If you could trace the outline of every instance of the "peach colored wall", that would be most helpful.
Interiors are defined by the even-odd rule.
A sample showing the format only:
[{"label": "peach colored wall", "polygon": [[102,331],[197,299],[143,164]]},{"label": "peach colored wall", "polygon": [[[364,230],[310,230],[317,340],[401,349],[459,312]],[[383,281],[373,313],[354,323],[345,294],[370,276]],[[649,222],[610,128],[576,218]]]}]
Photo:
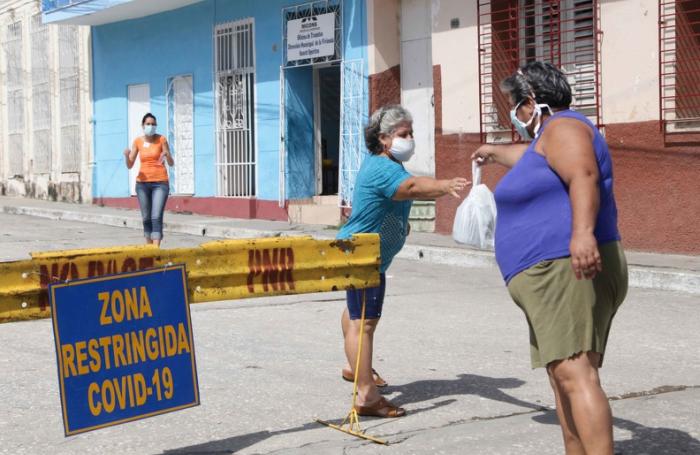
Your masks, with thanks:
[{"label": "peach colored wall", "polygon": [[[442,90],[443,94],[442,105],[442,130],[446,134],[479,132],[479,84],[477,12],[476,2],[460,0],[432,0],[432,56],[433,66],[441,66]],[[452,29],[450,23],[452,19],[459,19],[459,28]]]},{"label": "peach colored wall", "polygon": [[381,73],[399,64],[400,60],[400,41],[399,22],[400,0],[367,0],[368,22],[368,56],[369,74]]},{"label": "peach colored wall", "polygon": [[658,0],[600,0],[600,28],[603,33],[601,41],[601,69],[603,124],[609,124],[655,120],[659,119],[658,30]]}]

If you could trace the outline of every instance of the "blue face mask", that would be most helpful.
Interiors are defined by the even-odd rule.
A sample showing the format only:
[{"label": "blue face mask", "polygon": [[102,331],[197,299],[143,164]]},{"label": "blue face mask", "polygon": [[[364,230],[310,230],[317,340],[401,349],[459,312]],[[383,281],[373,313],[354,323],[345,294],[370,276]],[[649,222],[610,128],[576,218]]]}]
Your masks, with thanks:
[{"label": "blue face mask", "polygon": [[156,132],[156,125],[144,125],[143,130],[145,135],[148,136],[153,136]]},{"label": "blue face mask", "polygon": [[532,140],[533,138],[530,134],[527,128],[531,125],[533,121],[537,118],[537,124],[534,129],[534,133],[536,137],[541,125],[541,121],[542,109],[545,108],[548,110],[550,115],[552,115],[551,108],[546,104],[535,104],[534,110],[532,115],[528,121],[523,123],[516,115],[518,107],[528,99],[526,98],[516,105],[510,112],[511,121],[517,132],[523,140]]}]

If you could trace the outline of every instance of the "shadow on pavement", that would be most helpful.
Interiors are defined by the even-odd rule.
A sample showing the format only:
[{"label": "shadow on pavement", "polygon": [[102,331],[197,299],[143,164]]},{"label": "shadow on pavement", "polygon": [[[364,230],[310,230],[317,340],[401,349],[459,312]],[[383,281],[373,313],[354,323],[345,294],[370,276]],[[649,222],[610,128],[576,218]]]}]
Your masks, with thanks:
[{"label": "shadow on pavement", "polygon": [[[321,428],[320,424],[315,422],[311,422],[301,426],[277,431],[263,431],[255,432],[215,441],[164,451],[163,455],[183,455],[187,454],[206,455],[217,455],[233,453],[258,443],[266,439],[279,435]],[[331,421],[335,424],[340,424],[343,419]]]},{"label": "shadow on pavement", "polygon": [[[164,451],[163,455],[183,455],[187,454],[206,455],[217,455],[233,453],[256,444],[266,439],[279,435],[325,428],[317,422],[310,422],[303,425],[283,430],[273,431],[263,431],[236,436],[220,440],[174,449]],[[413,415],[432,410],[452,403],[456,401],[452,399],[434,403],[429,406],[419,409],[411,410],[411,415]],[[379,419],[362,417],[361,420],[362,427],[366,430],[370,429],[365,425],[371,422],[391,421],[395,419]],[[325,421],[338,425],[342,424],[343,418]],[[336,431],[330,429],[327,431]]]},{"label": "shadow on pavement", "polygon": [[[615,441],[615,453],[623,455],[635,455],[639,454],[652,455],[683,455],[700,453],[700,442],[688,433],[680,430],[660,427],[648,427],[629,420],[613,417],[613,425],[620,429],[628,431],[632,434],[630,439]],[[548,411],[532,418],[536,422],[544,424],[552,424],[559,425],[555,411]]]},{"label": "shadow on pavement", "polygon": [[397,396],[391,399],[394,404],[402,406],[412,403],[427,401],[446,396],[461,395],[476,395],[488,399],[507,403],[534,410],[547,410],[547,407],[521,400],[505,393],[501,389],[514,389],[524,385],[525,381],[515,378],[495,378],[469,374],[459,374],[456,379],[444,380],[423,380],[396,386],[389,386],[382,390],[382,393],[391,394],[399,392]]},{"label": "shadow on pavement", "polygon": [[[381,392],[391,394],[399,392],[397,397],[393,398],[392,402],[398,405],[428,401],[451,395],[477,395],[487,399],[496,400],[531,409],[543,410],[548,408],[520,400],[505,393],[500,390],[520,387],[526,382],[515,378],[496,378],[467,374],[459,374],[456,379],[446,380],[430,380],[418,381],[402,385],[387,387]],[[310,422],[300,426],[276,431],[261,431],[185,447],[164,451],[163,455],[182,455],[186,454],[207,455],[217,455],[233,453],[256,444],[274,436],[323,428],[319,423]],[[410,416],[426,412],[454,403],[456,399],[448,399],[434,402],[427,406],[410,410]],[[375,429],[385,422],[395,421],[392,419],[360,418],[363,423],[380,423],[371,427]],[[343,418],[328,421],[335,424],[340,424]]]}]

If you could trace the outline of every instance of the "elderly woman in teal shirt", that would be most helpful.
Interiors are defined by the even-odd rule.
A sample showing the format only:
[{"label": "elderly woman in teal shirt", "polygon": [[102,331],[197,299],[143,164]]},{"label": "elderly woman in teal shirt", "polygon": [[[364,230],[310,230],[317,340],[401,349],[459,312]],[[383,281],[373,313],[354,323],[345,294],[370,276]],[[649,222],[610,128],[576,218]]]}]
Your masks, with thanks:
[{"label": "elderly woman in teal shirt", "polygon": [[[339,232],[338,238],[343,239],[357,233],[379,233],[381,258],[380,275],[380,285],[374,288],[347,291],[347,305],[341,320],[345,343],[345,351],[349,365],[355,365],[360,335],[363,295],[366,303],[363,342],[358,375],[358,394],[355,408],[359,415],[386,417],[399,417],[405,415],[405,410],[394,405],[380,395],[377,386],[386,384],[372,368],[373,336],[381,315],[385,292],[386,279],[385,274],[394,257],[401,249],[409,232],[408,219],[413,199],[433,199],[449,194],[459,198],[458,192],[463,190],[470,184],[465,178],[457,178],[446,180],[413,176],[404,169],[403,163],[409,160],[414,153],[413,126],[411,114],[400,105],[388,105],[374,112],[365,131],[365,139],[370,155],[365,158],[358,173],[354,189],[352,215]],[[353,380],[354,373],[348,365],[343,372],[343,379]]]}]

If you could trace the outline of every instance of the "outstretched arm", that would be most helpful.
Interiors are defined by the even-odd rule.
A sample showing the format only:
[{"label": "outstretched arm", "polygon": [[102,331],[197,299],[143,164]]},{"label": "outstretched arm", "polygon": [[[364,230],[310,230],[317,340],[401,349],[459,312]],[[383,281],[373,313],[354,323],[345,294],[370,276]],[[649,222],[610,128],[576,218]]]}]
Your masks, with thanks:
[{"label": "outstretched arm", "polygon": [[526,150],[529,144],[519,143],[515,144],[485,144],[481,146],[473,153],[471,158],[481,165],[496,163],[509,168],[513,167],[520,159]]},{"label": "outstretched arm", "polygon": [[393,197],[394,200],[432,199],[434,199],[445,195],[450,194],[457,198],[461,198],[458,192],[463,190],[472,183],[463,178],[455,178],[447,180],[440,180],[428,177],[414,177],[407,178],[399,187]]}]

